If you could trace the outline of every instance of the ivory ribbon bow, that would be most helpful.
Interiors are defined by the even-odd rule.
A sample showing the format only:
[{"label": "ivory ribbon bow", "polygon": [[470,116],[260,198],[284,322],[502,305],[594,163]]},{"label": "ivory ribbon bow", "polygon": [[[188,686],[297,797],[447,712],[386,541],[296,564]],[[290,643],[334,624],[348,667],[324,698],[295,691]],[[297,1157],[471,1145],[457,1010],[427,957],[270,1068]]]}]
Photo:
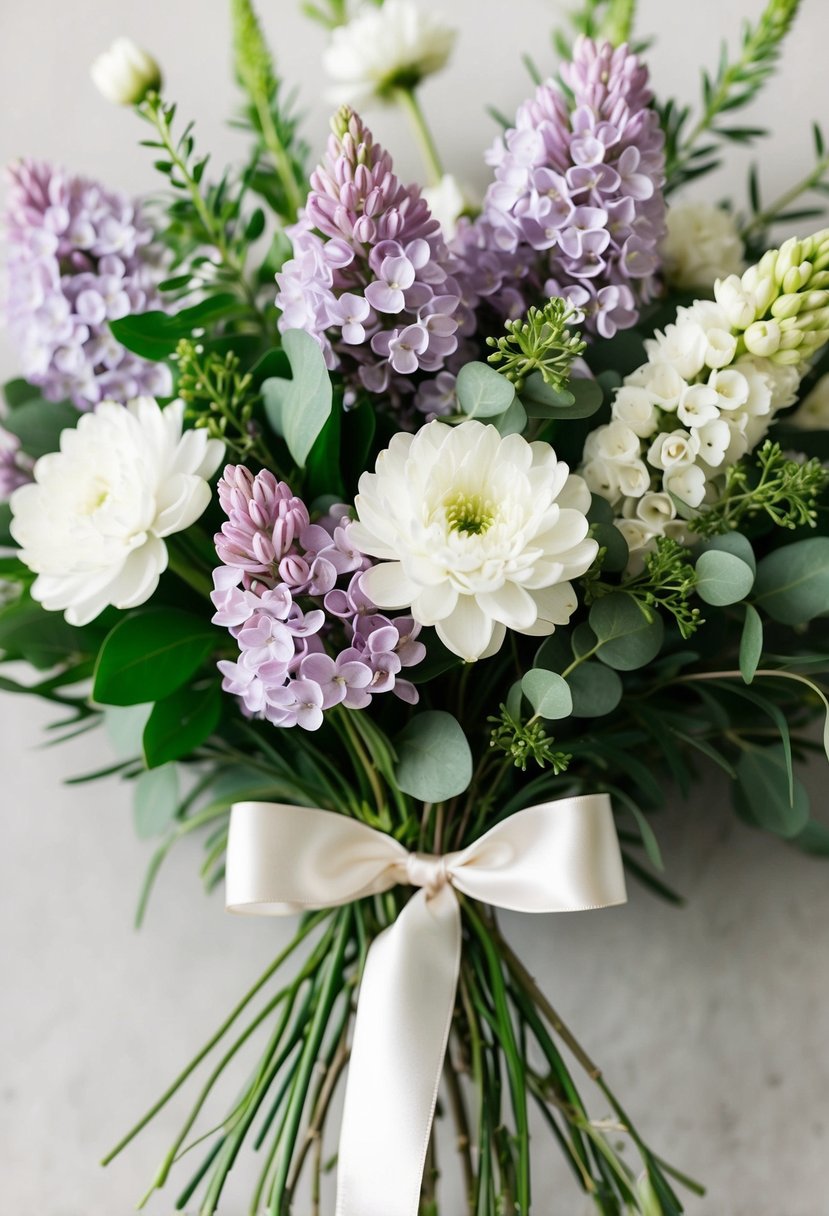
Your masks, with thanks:
[{"label": "ivory ribbon bow", "polygon": [[344,815],[285,804],[246,802],[233,806],[226,866],[226,902],[229,911],[277,916],[346,904],[404,883],[420,888],[392,924],[377,937],[369,951],[361,984],[339,1148],[336,1216],[413,1216],[417,1214],[423,1170],[454,1007],[461,953],[461,914],[455,891],[500,908],[533,913],[583,910],[623,903],[626,899],[623,871],[609,798],[601,793],[533,805],[501,822],[464,850],[440,856],[409,852],[393,838]]}]

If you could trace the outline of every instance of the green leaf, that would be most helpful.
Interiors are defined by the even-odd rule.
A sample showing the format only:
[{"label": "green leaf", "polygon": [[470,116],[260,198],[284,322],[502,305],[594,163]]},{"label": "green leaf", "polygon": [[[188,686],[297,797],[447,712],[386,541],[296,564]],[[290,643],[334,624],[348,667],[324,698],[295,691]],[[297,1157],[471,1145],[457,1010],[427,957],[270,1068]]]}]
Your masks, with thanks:
[{"label": "green leaf", "polygon": [[133,798],[133,815],[135,831],[140,839],[146,839],[164,832],[175,818],[179,804],[179,785],[177,769],[173,763],[159,768],[144,772],[136,779]]},{"label": "green leaf", "polygon": [[589,624],[599,643],[598,656],[602,662],[615,669],[624,671],[637,669],[652,661],[660,651],[664,634],[664,626],[660,617],[656,614],[649,618],[632,596],[623,592],[613,592],[595,602],[590,609]]},{"label": "green leaf", "polygon": [[522,434],[527,425],[527,415],[520,401],[516,398],[505,413],[493,419],[493,424],[501,436],[506,437],[513,434]]},{"label": "green leaf", "polygon": [[762,654],[763,642],[763,630],[762,619],[753,605],[746,603],[745,608],[745,615],[739,650],[739,665],[741,674],[746,684],[750,684],[754,677]]},{"label": "green leaf", "polygon": [[457,376],[456,392],[460,409],[470,418],[488,418],[503,414],[509,409],[515,399],[515,390],[513,384],[504,376],[482,362],[472,362],[464,365]]},{"label": "green leaf", "polygon": [[559,673],[569,666],[572,660],[569,635],[564,628],[557,628],[554,633],[545,639],[539,647],[533,661],[533,666],[539,668]]},{"label": "green leaf", "polygon": [[183,687],[155,704],[143,733],[143,749],[147,768],[153,769],[185,756],[200,746],[217,728],[221,714],[221,696],[219,684],[214,681],[202,688]]},{"label": "green leaf", "polygon": [[331,413],[333,397],[331,382],[321,349],[310,335],[303,330],[288,330],[283,335],[283,348],[291,363],[292,380],[272,378],[263,382],[262,390],[267,416],[275,432],[283,436],[293,459],[304,468],[312,447]]},{"label": "green leaf", "polygon": [[829,611],[829,537],[814,537],[799,541],[776,550],[762,559],[758,566],[754,602],[778,622],[793,626],[801,625]]},{"label": "green leaf", "polygon": [[4,428],[18,438],[24,452],[35,459],[59,449],[60,436],[63,430],[73,428],[82,416],[76,408],[67,402],[52,402],[35,399],[21,405],[2,421]]},{"label": "green leaf", "polygon": [[623,692],[622,682],[616,671],[609,667],[594,661],[588,661],[575,668],[566,678],[571,691],[574,716],[594,719],[610,713],[619,705]]},{"label": "green leaf", "polygon": [[338,502],[345,498],[345,489],[340,469],[340,457],[342,446],[342,431],[343,411],[341,402],[337,400],[332,403],[332,411],[307,456],[307,497],[310,501],[324,494],[333,495]]},{"label": "green leaf", "polygon": [[743,560],[751,568],[752,573],[756,573],[756,559],[752,545],[748,538],[739,532],[729,532],[724,534],[715,536],[705,541],[702,546],[703,551],[721,551],[729,553]]},{"label": "green leaf", "polygon": [[146,359],[160,361],[169,357],[174,352],[179,339],[193,336],[194,331],[202,328],[215,321],[229,319],[244,311],[244,306],[237,297],[228,292],[211,296],[197,304],[171,315],[158,311],[130,315],[110,322],[110,328],[113,335],[124,347]]},{"label": "green leaf", "polygon": [[0,503],[0,546],[5,547],[17,547],[15,542],[10,532],[10,527],[12,519],[12,514],[9,502]]},{"label": "green leaf", "polygon": [[742,601],[750,591],[754,582],[754,571],[746,561],[732,553],[717,549],[711,549],[702,553],[695,565],[697,580],[694,590],[704,602],[714,606],[725,606]]},{"label": "green leaf", "polygon": [[142,737],[146,723],[153,708],[152,703],[127,706],[107,706],[103,712],[104,726],[114,753],[120,759],[138,758],[142,753]]},{"label": "green leaf", "polygon": [[0,557],[0,581],[29,583],[34,580],[36,576],[19,558],[12,556]]},{"label": "green leaf", "polygon": [[591,535],[605,552],[601,570],[620,573],[626,569],[629,559],[629,548],[624,536],[613,523],[600,523],[592,524]]},{"label": "green leaf", "polygon": [[802,830],[792,839],[792,843],[806,853],[817,856],[829,857],[829,827],[822,823],[811,819]]},{"label": "green leaf", "polygon": [[156,608],[141,611],[120,621],[106,637],[99,653],[94,676],[92,697],[97,703],[124,706],[161,700],[185,683],[210,655],[217,642],[216,632],[207,621],[176,609]]},{"label": "green leaf", "polygon": [[40,390],[21,378],[16,378],[7,382],[3,387],[3,396],[8,409],[14,410],[29,401],[40,398]]},{"label": "green leaf", "polygon": [[60,613],[47,611],[25,594],[0,610],[0,651],[10,658],[22,658],[42,671],[84,653],[94,646],[95,629],[82,629],[69,625]]},{"label": "green leaf", "polygon": [[786,759],[780,746],[771,745],[761,748],[748,748],[742,754],[737,764],[738,784],[737,806],[740,813],[752,823],[785,838],[793,838],[803,831],[809,821],[810,811],[808,794],[800,781],[795,778],[790,789]]},{"label": "green leaf", "polygon": [[521,681],[521,688],[536,714],[548,720],[555,720],[568,717],[573,711],[573,701],[570,688],[566,680],[556,673],[539,668],[533,668],[524,675]]},{"label": "green leaf", "polygon": [[425,711],[414,716],[395,741],[398,760],[396,771],[397,782],[400,789],[423,802],[439,802],[465,792],[472,777],[472,754],[466,738],[457,720],[449,713],[442,711]]},{"label": "green leaf", "polygon": [[603,401],[603,393],[600,383],[591,379],[571,379],[567,389],[557,391],[544,381],[540,373],[534,371],[527,379],[520,395],[520,399],[529,417],[537,418],[575,420],[589,417],[596,413]]},{"label": "green leaf", "polygon": [[419,639],[426,646],[426,657],[414,667],[407,670],[407,678],[417,685],[426,683],[462,665],[463,660],[445,646],[432,628],[427,628],[420,634]]}]

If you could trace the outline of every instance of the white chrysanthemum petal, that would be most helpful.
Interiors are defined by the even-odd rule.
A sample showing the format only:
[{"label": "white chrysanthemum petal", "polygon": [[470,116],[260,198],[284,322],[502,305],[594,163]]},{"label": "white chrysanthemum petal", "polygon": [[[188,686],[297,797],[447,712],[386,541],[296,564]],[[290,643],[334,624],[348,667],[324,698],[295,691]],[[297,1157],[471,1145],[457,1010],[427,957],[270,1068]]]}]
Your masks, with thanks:
[{"label": "white chrysanthemum petal", "polygon": [[[469,661],[489,652],[505,626],[521,632],[538,633],[538,592],[584,573],[597,555],[597,542],[587,538],[590,491],[546,443],[529,443],[517,434],[502,438],[496,428],[471,419],[454,428],[434,421],[413,435],[398,435],[377,461],[375,472],[362,475],[355,505],[358,517],[349,534],[358,549],[385,560],[363,575],[365,592],[381,607],[410,607],[419,624],[434,625],[447,646]],[[548,634],[554,625],[552,616],[539,630]],[[574,597],[571,587],[564,596],[568,603]]]},{"label": "white chrysanthemum petal", "polygon": [[168,559],[162,538],[190,526],[204,512],[211,495],[204,474],[218,467],[224,447],[201,432],[182,434],[183,404],[176,401],[162,411],[154,399],[143,397],[123,406],[108,400],[61,435],[60,450],[39,459],[34,470],[35,481],[12,495],[12,534],[21,548],[20,557],[38,576],[31,593],[49,610],[63,609],[70,624],[86,624],[110,604],[126,609],[143,602],[152,594]]}]

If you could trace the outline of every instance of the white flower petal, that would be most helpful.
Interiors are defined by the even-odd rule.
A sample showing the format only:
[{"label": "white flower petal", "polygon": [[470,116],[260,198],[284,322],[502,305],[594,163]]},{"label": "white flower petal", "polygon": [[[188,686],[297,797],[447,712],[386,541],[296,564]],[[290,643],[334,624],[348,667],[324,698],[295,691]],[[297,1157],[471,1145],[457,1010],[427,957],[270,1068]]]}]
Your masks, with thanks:
[{"label": "white flower petal", "polygon": [[482,609],[473,596],[460,596],[453,612],[445,619],[437,623],[436,628],[439,637],[446,647],[466,661],[475,661],[483,655],[491,643],[493,631],[493,621]]},{"label": "white flower petal", "polygon": [[409,607],[418,593],[420,587],[409,578],[401,562],[387,562],[372,567],[362,575],[361,584],[365,593],[378,607],[393,609]]}]

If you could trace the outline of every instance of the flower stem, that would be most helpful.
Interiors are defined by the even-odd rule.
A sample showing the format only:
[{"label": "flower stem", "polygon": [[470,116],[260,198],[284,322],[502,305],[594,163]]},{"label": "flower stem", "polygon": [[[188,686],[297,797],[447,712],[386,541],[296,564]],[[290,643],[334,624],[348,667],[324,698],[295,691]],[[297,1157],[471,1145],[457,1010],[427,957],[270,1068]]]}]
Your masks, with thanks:
[{"label": "flower stem", "polygon": [[182,552],[180,546],[171,537],[166,540],[168,559],[168,568],[186,583],[201,596],[210,600],[212,586],[207,576],[193,567],[192,562],[188,554]]},{"label": "flower stem", "polygon": [[408,115],[421,150],[432,184],[437,185],[444,174],[442,163],[432,134],[427,122],[414,88],[399,88],[396,93],[397,99]]},{"label": "flower stem", "polygon": [[756,214],[739,234],[744,243],[751,235],[760,234],[774,221],[776,217],[803,194],[809,191],[818,184],[829,167],[829,154],[820,159],[811,171],[789,189],[776,198],[770,205]]}]

